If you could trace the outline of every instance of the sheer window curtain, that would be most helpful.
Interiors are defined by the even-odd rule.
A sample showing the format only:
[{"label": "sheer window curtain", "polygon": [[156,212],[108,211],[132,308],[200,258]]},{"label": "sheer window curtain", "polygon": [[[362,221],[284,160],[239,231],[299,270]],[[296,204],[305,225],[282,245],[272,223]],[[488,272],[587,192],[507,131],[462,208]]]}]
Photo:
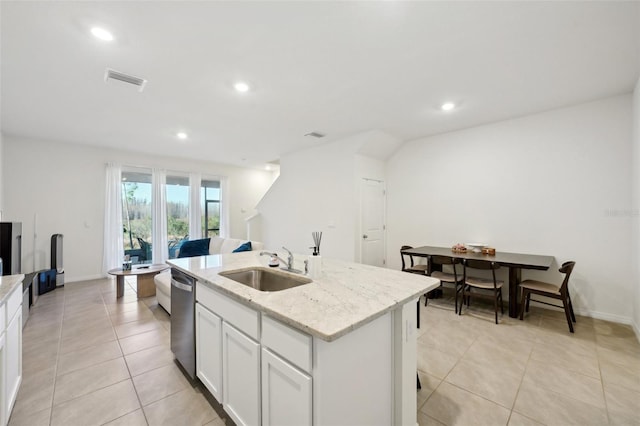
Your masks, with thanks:
[{"label": "sheer window curtain", "polygon": [[189,240],[194,240],[202,238],[202,220],[201,197],[200,198],[201,190],[201,175],[197,173],[191,173],[189,176],[190,191],[189,192]]},{"label": "sheer window curtain", "polygon": [[123,233],[122,208],[122,167],[114,163],[108,163],[106,166],[106,184],[105,197],[104,230],[103,267],[103,274],[107,277],[107,272],[111,269],[121,267],[124,256]]},{"label": "sheer window curtain", "polygon": [[229,186],[227,178],[221,178],[220,181],[220,222],[220,230],[219,232],[221,237],[230,237],[229,220],[229,205],[228,188]]},{"label": "sheer window curtain", "polygon": [[153,169],[152,176],[152,264],[164,264],[168,257],[167,220],[166,189],[166,171],[161,169]]}]

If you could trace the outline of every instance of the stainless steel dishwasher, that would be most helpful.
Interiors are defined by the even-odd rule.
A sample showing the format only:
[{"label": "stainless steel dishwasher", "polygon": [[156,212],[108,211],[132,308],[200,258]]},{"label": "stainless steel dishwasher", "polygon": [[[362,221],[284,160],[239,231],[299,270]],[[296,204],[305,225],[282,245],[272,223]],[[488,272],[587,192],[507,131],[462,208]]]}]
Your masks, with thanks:
[{"label": "stainless steel dishwasher", "polygon": [[194,278],[173,268],[171,270],[172,277],[171,280],[171,349],[174,354],[176,359],[185,372],[192,380],[195,379],[195,300],[196,282]]}]

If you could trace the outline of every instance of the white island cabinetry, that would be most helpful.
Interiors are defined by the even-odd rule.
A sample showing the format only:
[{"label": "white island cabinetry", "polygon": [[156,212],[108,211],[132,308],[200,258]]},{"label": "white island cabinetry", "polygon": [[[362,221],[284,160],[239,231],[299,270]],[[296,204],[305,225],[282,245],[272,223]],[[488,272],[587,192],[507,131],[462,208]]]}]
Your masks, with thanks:
[{"label": "white island cabinetry", "polygon": [[237,425],[313,425],[318,426],[342,424],[416,425],[416,302],[419,296],[440,285],[436,279],[330,259],[323,259],[323,273],[310,283],[280,291],[260,291],[226,277],[230,271],[242,272],[255,268],[267,269],[267,259],[252,252],[169,260],[169,265],[196,278],[196,375]]},{"label": "white island cabinetry", "polygon": [[0,425],[6,425],[11,414],[22,380],[22,302],[23,298],[22,283],[24,276],[20,275],[3,276],[1,280],[0,291],[3,297],[0,306],[0,404]]}]

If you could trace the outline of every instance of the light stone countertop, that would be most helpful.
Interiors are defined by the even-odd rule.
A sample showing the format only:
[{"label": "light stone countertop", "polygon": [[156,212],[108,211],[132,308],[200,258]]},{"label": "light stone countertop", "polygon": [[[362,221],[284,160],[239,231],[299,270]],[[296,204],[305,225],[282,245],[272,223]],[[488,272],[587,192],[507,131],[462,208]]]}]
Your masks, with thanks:
[{"label": "light stone countertop", "polygon": [[[256,267],[267,267],[268,256],[260,257],[257,251],[168,260],[168,264],[194,277],[204,284],[256,310],[261,311],[293,327],[326,341],[332,341],[400,306],[439,286],[439,280],[426,276],[333,259],[323,258],[322,275],[308,284],[277,292],[262,292],[219,275],[219,272]],[[304,255],[295,255],[295,268],[303,270]]]},{"label": "light stone countertop", "polygon": [[17,274],[15,275],[6,275],[0,277],[0,306],[4,304],[7,298],[13,291],[17,286],[21,284],[24,279],[24,274]]}]

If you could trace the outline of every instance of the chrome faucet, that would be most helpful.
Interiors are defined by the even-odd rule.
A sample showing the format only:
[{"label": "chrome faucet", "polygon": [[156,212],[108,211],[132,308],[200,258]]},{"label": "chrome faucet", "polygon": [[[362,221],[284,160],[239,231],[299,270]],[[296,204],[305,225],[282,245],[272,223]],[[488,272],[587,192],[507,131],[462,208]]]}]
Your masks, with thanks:
[{"label": "chrome faucet", "polygon": [[291,272],[295,272],[298,273],[303,272],[293,268],[294,257],[290,250],[289,251],[286,247],[282,247],[288,254],[286,261],[280,257],[279,257],[277,253],[264,251],[260,252],[260,256],[267,255],[271,257],[272,259],[276,259],[285,266],[282,266],[281,269]]}]

